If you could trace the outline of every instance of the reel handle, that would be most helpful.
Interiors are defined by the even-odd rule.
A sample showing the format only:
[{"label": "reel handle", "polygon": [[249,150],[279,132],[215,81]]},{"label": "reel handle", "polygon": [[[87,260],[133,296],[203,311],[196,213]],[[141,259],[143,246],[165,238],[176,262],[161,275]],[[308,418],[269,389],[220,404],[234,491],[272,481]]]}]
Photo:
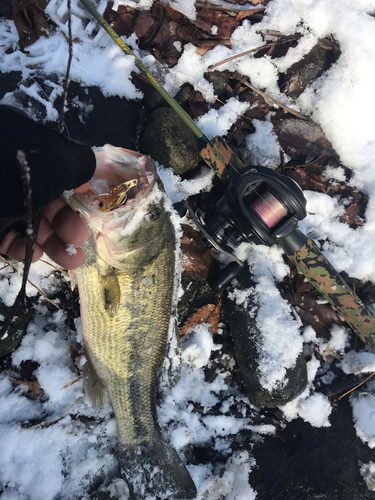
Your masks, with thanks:
[{"label": "reel handle", "polygon": [[375,346],[375,316],[362,304],[360,300],[341,276],[333,267],[321,252],[312,240],[307,239],[306,243],[298,250],[291,254],[287,254],[288,258],[295,264],[297,268],[315,287],[324,297],[338,312],[363,342],[371,346]]}]

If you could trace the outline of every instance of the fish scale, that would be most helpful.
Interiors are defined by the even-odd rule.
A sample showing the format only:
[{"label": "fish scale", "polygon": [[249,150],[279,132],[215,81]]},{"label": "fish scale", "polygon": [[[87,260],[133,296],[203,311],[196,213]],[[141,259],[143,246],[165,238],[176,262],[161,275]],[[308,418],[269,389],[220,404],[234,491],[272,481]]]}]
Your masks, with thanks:
[{"label": "fish scale", "polygon": [[[158,368],[165,357],[173,297],[176,239],[170,213],[166,208],[166,200],[152,160],[138,153],[107,145],[96,152],[106,160],[91,181],[87,192],[67,196],[68,204],[87,221],[90,236],[83,248],[86,255],[86,262],[73,273],[72,280],[78,284],[85,352],[87,361],[83,368],[85,392],[95,407],[102,406],[106,389],[113,405],[119,434],[119,462],[121,475],[127,482],[132,500],[144,500],[147,495],[170,500],[186,500],[195,498],[197,493],[195,485],[181,459],[158,425],[155,398]],[[122,186],[129,179],[136,179],[139,189],[130,193],[124,204],[118,205],[112,194],[120,191],[115,187]],[[97,194],[98,181],[105,181],[110,191],[106,194]],[[104,196],[109,206],[102,212],[100,203]]]},{"label": "fish scale", "polygon": [[157,367],[164,358],[165,354],[173,291],[173,275],[170,270],[174,260],[174,245],[170,241],[157,258],[144,270],[131,274],[120,271],[115,272],[120,291],[120,296],[117,304],[110,304],[116,309],[116,313],[109,312],[110,305],[104,306],[102,291],[102,275],[98,270],[98,258],[91,247],[85,247],[86,263],[76,272],[80,296],[84,337],[87,353],[100,378],[106,381],[107,388],[115,411],[121,443],[130,446],[142,441],[152,439],[155,431],[154,379]]}]

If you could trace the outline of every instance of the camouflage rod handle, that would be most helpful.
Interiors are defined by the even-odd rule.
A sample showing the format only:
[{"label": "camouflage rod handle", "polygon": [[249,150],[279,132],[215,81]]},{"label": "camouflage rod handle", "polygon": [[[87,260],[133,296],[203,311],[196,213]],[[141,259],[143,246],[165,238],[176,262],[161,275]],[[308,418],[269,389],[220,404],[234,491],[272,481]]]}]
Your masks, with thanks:
[{"label": "camouflage rod handle", "polygon": [[375,317],[367,308],[362,305],[360,300],[341,276],[333,267],[320,251],[312,240],[307,239],[306,243],[295,253],[288,255],[288,258],[295,264],[298,269],[317,289],[338,312],[363,342],[375,347]]}]

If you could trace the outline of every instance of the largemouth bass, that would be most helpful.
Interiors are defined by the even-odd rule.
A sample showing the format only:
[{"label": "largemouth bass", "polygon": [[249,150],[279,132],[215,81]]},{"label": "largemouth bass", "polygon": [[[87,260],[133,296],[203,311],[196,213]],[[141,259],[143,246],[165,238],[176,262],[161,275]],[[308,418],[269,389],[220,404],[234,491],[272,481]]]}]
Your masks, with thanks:
[{"label": "largemouth bass", "polygon": [[159,184],[154,164],[151,159],[140,154],[106,145],[103,150],[113,158],[113,163],[104,169],[97,168],[86,192],[67,197],[70,206],[81,213],[88,223],[90,236],[83,248],[86,255],[86,262],[74,272],[79,292],[85,351],[87,362],[85,366],[85,391],[95,407],[103,403],[104,391],[108,390],[118,426],[121,465],[133,497],[144,499],[147,493],[170,499],[190,499],[196,496],[195,485],[176,452],[163,436],[157,422],[155,399],[155,388],[158,368],[165,356],[174,285],[175,233],[168,213],[164,208],[164,195]]}]

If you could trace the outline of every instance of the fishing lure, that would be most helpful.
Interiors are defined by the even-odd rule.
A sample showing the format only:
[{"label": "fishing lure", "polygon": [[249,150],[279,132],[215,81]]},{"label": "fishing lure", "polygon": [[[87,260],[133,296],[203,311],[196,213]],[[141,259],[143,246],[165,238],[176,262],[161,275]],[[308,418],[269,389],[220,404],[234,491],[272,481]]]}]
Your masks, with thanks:
[{"label": "fishing lure", "polygon": [[99,202],[100,211],[104,212],[108,212],[113,210],[126,203],[127,198],[127,194],[130,189],[138,185],[138,179],[133,179],[117,186],[108,193],[107,194],[99,195],[96,197]]}]

